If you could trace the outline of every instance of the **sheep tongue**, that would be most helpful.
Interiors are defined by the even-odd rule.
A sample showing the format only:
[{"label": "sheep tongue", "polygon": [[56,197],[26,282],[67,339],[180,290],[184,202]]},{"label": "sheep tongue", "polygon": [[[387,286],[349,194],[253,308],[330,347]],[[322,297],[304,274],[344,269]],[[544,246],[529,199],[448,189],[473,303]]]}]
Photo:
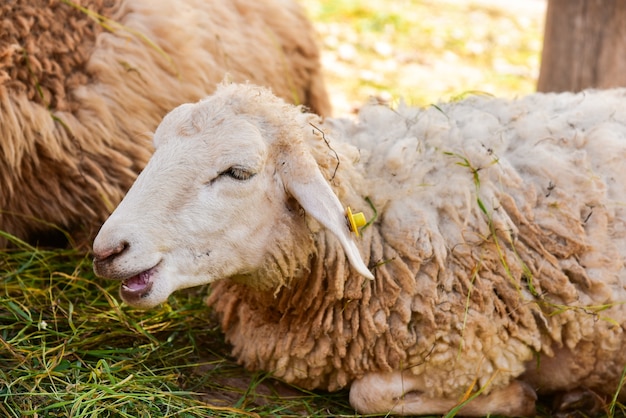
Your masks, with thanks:
[{"label": "sheep tongue", "polygon": [[129,278],[123,282],[124,286],[131,290],[136,291],[144,289],[149,282],[149,274],[146,274],[146,271],[139,274]]}]

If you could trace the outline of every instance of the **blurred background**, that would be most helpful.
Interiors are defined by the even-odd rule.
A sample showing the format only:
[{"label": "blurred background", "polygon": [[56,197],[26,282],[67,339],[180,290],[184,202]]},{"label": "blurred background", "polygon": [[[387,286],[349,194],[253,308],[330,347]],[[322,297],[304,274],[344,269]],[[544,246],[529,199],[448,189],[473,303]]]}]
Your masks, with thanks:
[{"label": "blurred background", "polygon": [[409,104],[426,105],[451,98],[469,91],[480,91],[504,97],[510,97],[535,91],[539,71],[546,7],[546,0],[503,1],[499,0],[302,0],[320,36],[319,43],[322,49],[322,64],[335,115],[351,113],[372,96],[383,101],[396,100],[402,96]]},{"label": "blurred background", "polygon": [[350,114],[371,96],[382,101],[393,101],[402,96],[409,104],[421,106],[453,99],[472,92],[481,92],[509,98],[538,91],[579,91],[589,87],[603,88],[626,85],[626,1],[620,0],[377,0],[302,0],[319,34],[323,65],[335,115]]}]

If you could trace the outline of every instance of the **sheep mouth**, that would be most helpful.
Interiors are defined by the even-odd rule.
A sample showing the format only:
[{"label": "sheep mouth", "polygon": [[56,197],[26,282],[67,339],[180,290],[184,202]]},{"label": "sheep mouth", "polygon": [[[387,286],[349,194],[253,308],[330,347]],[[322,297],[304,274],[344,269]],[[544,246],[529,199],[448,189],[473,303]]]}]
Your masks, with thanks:
[{"label": "sheep mouth", "polygon": [[131,302],[146,298],[150,293],[153,287],[155,271],[156,271],[156,266],[123,280],[120,289],[120,296],[126,301]]}]

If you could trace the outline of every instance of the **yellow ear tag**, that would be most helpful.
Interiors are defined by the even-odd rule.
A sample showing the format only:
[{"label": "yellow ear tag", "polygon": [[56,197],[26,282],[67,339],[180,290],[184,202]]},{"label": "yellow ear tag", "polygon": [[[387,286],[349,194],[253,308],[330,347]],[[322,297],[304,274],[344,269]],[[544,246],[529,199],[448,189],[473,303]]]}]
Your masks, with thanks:
[{"label": "yellow ear tag", "polygon": [[348,205],[346,212],[346,215],[350,225],[350,229],[355,233],[358,238],[359,236],[359,228],[363,226],[367,223],[365,216],[362,212],[358,212],[353,214],[351,209]]}]

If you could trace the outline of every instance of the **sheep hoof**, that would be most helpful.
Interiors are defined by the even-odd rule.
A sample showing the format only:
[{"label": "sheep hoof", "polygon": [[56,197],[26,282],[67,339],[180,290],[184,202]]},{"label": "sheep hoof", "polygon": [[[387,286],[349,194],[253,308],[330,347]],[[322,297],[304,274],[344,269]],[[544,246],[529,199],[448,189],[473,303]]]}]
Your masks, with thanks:
[{"label": "sheep hoof", "polygon": [[[424,383],[420,377],[409,373],[394,372],[390,373],[371,373],[353,382],[350,391],[350,403],[359,413],[373,414],[390,413],[404,415],[443,415],[459,407],[459,400],[447,398],[434,398],[423,395]],[[519,381],[512,381],[508,386],[494,390],[486,395],[480,395],[468,402],[457,411],[459,415],[468,416],[503,415],[510,416],[534,416],[536,411],[535,406],[537,398],[536,392],[526,383]]]},{"label": "sheep hoof", "polygon": [[557,394],[554,398],[553,403],[554,416],[558,418],[569,418],[589,416],[594,416],[601,413],[605,403],[603,398],[593,391],[585,388],[578,388],[570,391]]}]

